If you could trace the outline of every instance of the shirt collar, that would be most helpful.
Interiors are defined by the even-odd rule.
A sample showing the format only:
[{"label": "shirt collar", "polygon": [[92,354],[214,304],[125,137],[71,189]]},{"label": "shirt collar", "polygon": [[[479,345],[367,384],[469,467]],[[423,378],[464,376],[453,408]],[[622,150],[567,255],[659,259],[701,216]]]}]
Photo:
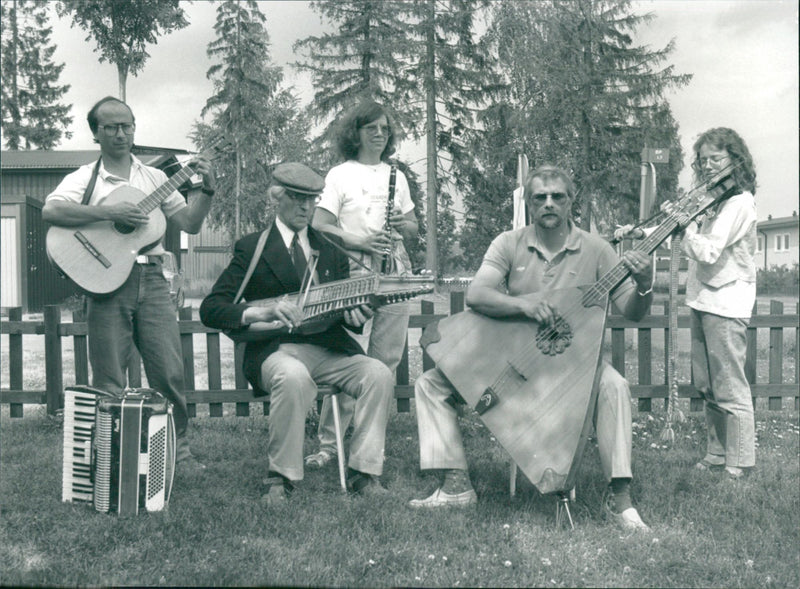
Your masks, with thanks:
[{"label": "shirt collar", "polygon": [[[135,172],[139,172],[144,165],[141,160],[131,153],[130,155],[131,159],[131,178]],[[107,171],[101,159],[101,164],[99,169],[98,174],[104,181],[110,179],[108,178],[120,179],[119,177]]]},{"label": "shirt collar", "polygon": [[[575,251],[580,250],[581,236],[579,231],[571,220],[568,220],[569,232],[563,248],[561,249]],[[538,238],[534,224],[527,227],[526,240],[526,246],[530,249],[534,249],[540,252],[545,251]]]},{"label": "shirt collar", "polygon": [[[295,231],[288,227],[280,218],[276,216],[275,223],[288,250],[291,246],[291,244],[294,237]],[[297,232],[300,240],[301,244],[305,245],[308,241],[308,228],[307,226]]]}]

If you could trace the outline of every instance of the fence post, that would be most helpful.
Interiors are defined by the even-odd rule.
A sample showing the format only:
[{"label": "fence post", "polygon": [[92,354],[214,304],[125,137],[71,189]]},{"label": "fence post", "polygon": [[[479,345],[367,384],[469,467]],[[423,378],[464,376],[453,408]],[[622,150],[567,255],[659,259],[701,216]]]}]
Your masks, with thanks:
[{"label": "fence post", "polygon": [[[431,357],[427,353],[423,348],[422,355],[422,364],[423,362],[422,371],[424,372],[435,367],[435,363]],[[434,315],[434,304],[432,301],[424,300],[424,298],[421,302],[421,315]]]},{"label": "fence post", "polygon": [[[652,385],[652,333],[650,328],[637,328],[637,335],[638,377],[638,384],[643,385]],[[652,409],[651,398],[644,398],[640,397],[638,400],[638,410],[641,412],[650,412]]]},{"label": "fence post", "polygon": [[[781,385],[783,373],[783,328],[780,327],[770,328],[769,363],[769,383],[772,384],[776,383]],[[770,315],[782,315],[784,310],[783,305],[780,301],[772,300],[770,303]],[[769,397],[768,406],[769,410],[782,410],[782,397]]]},{"label": "fence post", "polygon": [[[748,327],[746,334],[746,346],[745,373],[748,383],[755,384],[757,379],[757,329],[753,327]],[[752,313],[753,316],[758,315],[758,302],[756,301],[753,306]],[[756,398],[752,396],[752,403],[754,411],[756,408]]]},{"label": "fence post", "polygon": [[[89,385],[88,366],[88,345],[87,334],[74,334],[73,339],[75,378],[76,384]],[[79,323],[86,323],[86,312],[83,308],[73,310],[73,325]]]},{"label": "fence post", "polygon": [[[193,335],[192,333],[185,334],[181,333],[180,335],[184,377],[184,391],[193,391],[196,389],[194,367],[194,358]],[[191,307],[182,307],[179,311],[179,320],[192,320],[192,311]],[[191,402],[187,397],[187,412],[189,417],[196,417],[196,404]]]},{"label": "fence post", "polygon": [[[9,363],[10,375],[9,385],[11,390],[23,390],[23,334],[9,334]],[[23,417],[23,409],[24,405],[21,403],[10,403],[10,417],[15,418],[19,418]],[[22,321],[22,311],[21,307],[8,308],[8,317],[9,321]]]},{"label": "fence post", "polygon": [[62,352],[60,336],[61,311],[58,305],[48,305],[44,307],[45,349],[46,391],[47,415],[55,415],[57,411],[63,407],[63,373]]},{"label": "fence post", "polygon": [[464,310],[465,292],[463,291],[452,291],[450,294],[450,314],[452,315],[460,312]]}]

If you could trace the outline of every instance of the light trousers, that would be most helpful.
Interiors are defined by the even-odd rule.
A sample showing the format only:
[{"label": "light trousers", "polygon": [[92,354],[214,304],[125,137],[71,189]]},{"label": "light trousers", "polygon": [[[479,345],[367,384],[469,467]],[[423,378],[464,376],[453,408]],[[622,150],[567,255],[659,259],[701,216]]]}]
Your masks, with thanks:
[{"label": "light trousers", "polygon": [[[455,390],[439,369],[434,368],[425,372],[415,383],[416,412],[419,432],[421,469],[458,469],[467,470],[467,463],[460,429],[457,420],[457,410],[446,401]],[[632,477],[631,460],[632,437],[631,432],[631,401],[628,383],[611,365],[604,362],[600,366],[601,373],[599,381],[598,398],[593,420],[598,442],[600,459],[605,479]]]},{"label": "light trousers", "polygon": [[705,414],[707,426],[707,453],[724,458],[726,466],[745,468],[755,466],[755,429],[751,390],[744,371],[746,352],[746,338],[747,320],[728,318],[704,312],[693,310],[691,316],[692,352],[691,356],[693,381],[705,402]]},{"label": "light trousers", "polygon": [[[394,373],[401,359],[407,336],[409,313],[409,307],[407,301],[395,304],[379,307],[368,325],[369,332],[357,338],[359,341],[368,340],[368,345],[364,345],[368,356],[381,361]],[[318,436],[320,443],[320,451],[325,451],[332,455],[337,451],[331,400],[327,395],[323,400],[319,421]],[[356,401],[349,397],[340,397],[339,407],[342,432],[346,431],[352,420]]]},{"label": "light trousers", "polygon": [[348,356],[313,344],[284,343],[262,363],[259,386],[270,393],[269,432],[267,450],[270,469],[294,481],[303,479],[303,448],[306,416],[317,395],[317,384],[337,386],[345,394],[354,399],[354,432],[350,443],[349,468],[377,476],[382,474],[384,459],[385,433],[393,391],[391,374],[386,366],[378,361],[363,355]]}]

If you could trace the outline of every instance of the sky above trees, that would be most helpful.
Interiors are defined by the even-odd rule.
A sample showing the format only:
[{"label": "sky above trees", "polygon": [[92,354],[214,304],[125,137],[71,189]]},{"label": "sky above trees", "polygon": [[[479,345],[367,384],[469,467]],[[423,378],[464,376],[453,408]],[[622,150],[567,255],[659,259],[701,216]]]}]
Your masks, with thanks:
[{"label": "sky above trees", "polygon": [[[695,74],[689,86],[666,93],[682,137],[683,150],[688,154],[696,135],[713,126],[730,126],[741,133],[750,146],[757,164],[759,177],[759,218],[788,215],[797,208],[798,180],[798,51],[797,4],[792,0],[653,0],[636,3],[637,12],[654,12],[657,18],[638,32],[636,42],[660,49],[674,37],[677,47],[670,59],[677,73]],[[185,5],[190,26],[162,38],[150,49],[151,57],[141,74],[128,80],[128,100],[137,114],[137,143],[145,145],[192,148],[188,135],[214,88],[205,75],[211,64],[205,50],[214,36],[215,5],[201,1]],[[92,149],[92,139],[85,121],[85,113],[100,96],[117,93],[117,73],[113,65],[100,64],[83,32],[60,19],[52,11],[53,42],[59,46],[54,59],[66,64],[60,83],[72,85],[64,101],[73,104],[73,137],[61,143],[58,149]],[[296,40],[325,31],[324,22],[303,2],[261,2],[275,65],[284,66],[284,83],[293,84],[302,102],[309,102],[314,94],[309,77],[290,66],[301,57],[293,54],[292,45]],[[424,148],[407,141],[398,154],[411,162],[424,156]],[[687,165],[681,177],[681,185],[691,186]]]}]

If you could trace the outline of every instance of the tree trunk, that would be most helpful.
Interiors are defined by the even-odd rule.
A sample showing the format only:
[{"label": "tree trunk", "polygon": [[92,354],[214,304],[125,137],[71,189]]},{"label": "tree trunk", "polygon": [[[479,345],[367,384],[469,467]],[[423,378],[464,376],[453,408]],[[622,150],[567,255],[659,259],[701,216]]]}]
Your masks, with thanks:
[{"label": "tree trunk", "polygon": [[122,64],[117,64],[118,75],[119,93],[119,97],[122,102],[126,102],[126,85],[127,73],[128,69],[126,65]]},{"label": "tree trunk", "polygon": [[428,0],[428,19],[426,35],[426,47],[427,69],[425,78],[426,96],[427,162],[427,221],[426,244],[426,268],[438,276],[439,272],[438,264],[437,219],[437,176],[436,172],[437,158],[435,95],[435,0]]},{"label": "tree trunk", "polygon": [[235,189],[235,239],[238,240],[241,234],[240,207],[241,177],[242,160],[240,151],[237,145],[236,152],[236,166]]}]

